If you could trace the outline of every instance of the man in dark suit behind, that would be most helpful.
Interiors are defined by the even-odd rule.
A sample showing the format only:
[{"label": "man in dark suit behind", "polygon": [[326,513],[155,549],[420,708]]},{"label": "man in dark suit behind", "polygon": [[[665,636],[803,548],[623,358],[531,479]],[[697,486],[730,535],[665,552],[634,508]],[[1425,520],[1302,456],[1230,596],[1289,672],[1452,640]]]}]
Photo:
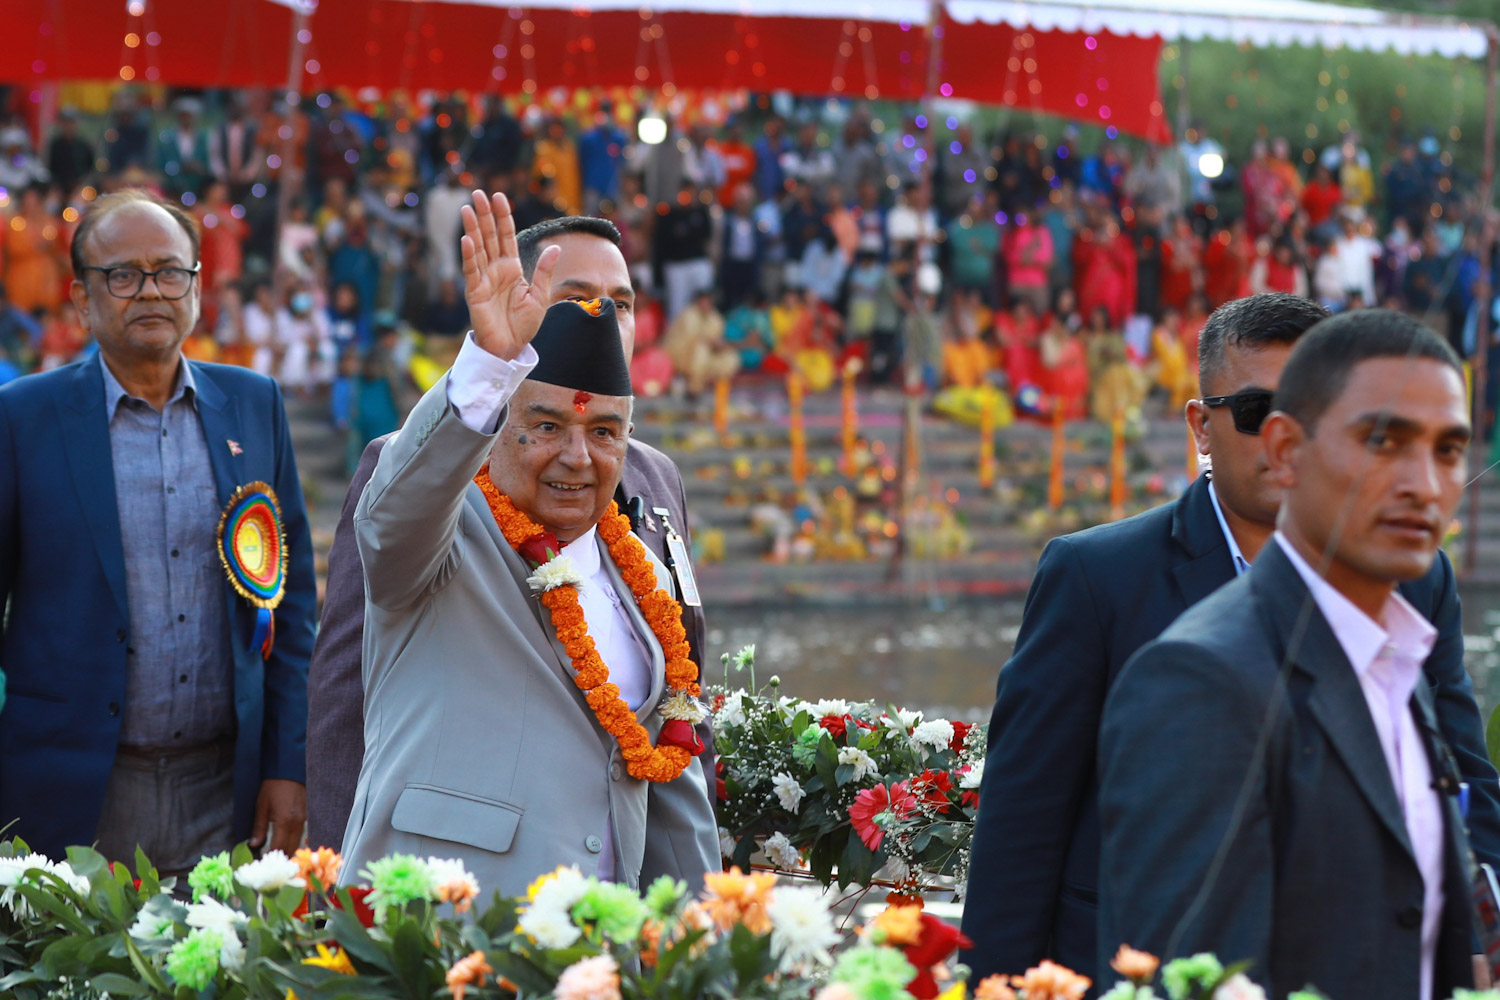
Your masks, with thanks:
[{"label": "man in dark suit behind", "polygon": [[[343,841],[364,753],[364,696],[361,658],[365,604],[363,573],[351,523],[353,514],[389,435],[369,442],[348,490],[330,551],[322,622],[308,674],[308,843],[338,847]],[[632,353],[634,338],[634,295],[626,262],[619,249],[620,235],[612,223],[602,219],[572,216],[539,223],[516,235],[525,275],[529,279],[542,249],[551,244],[562,248],[551,284],[553,301],[605,297],[613,299],[627,358]],[[631,440],[618,496],[623,511],[629,498],[643,497],[647,514],[637,532],[652,550],[665,559],[666,527],[651,508],[667,508],[671,526],[688,541],[685,495],[680,474],[671,460],[652,446]],[[694,660],[700,667],[705,628],[702,608],[683,605],[683,621]],[[699,755],[711,795],[715,788],[711,752]],[[712,747],[707,729],[699,735]]]},{"label": "man in dark suit behind", "polygon": [[[963,929],[976,945],[964,955],[978,979],[992,973],[1020,973],[1047,957],[1094,978],[1100,841],[1097,806],[1096,737],[1106,692],[1126,661],[1185,611],[1246,570],[1271,535],[1281,498],[1269,478],[1256,418],[1264,416],[1291,346],[1327,312],[1307,299],[1267,293],[1235,301],[1215,310],[1200,338],[1200,378],[1205,399],[1190,401],[1187,414],[1201,454],[1212,457],[1213,473],[1198,478],[1178,500],[1135,517],[1052,540],[1040,558],[1014,654],[1001,672],[975,834]],[[1451,565],[1441,553],[1424,578],[1402,584],[1402,594],[1439,629],[1439,638],[1425,666],[1440,726],[1474,791],[1469,821],[1477,853],[1485,860],[1500,860],[1500,789],[1485,749],[1483,728],[1463,661],[1460,609]]]},{"label": "man in dark suit behind", "polygon": [[1469,880],[1472,861],[1459,807],[1459,776],[1436,724],[1433,695],[1421,668],[1438,632],[1395,588],[1427,574],[1464,490],[1470,429],[1462,364],[1440,337],[1400,313],[1372,309],[1341,314],[1310,330],[1291,352],[1263,433],[1270,478],[1284,493],[1275,533],[1252,569],[1191,609],[1128,661],[1107,698],[1100,733],[1100,969],[1122,942],[1169,959],[1203,950],[1249,964],[1247,974],[1277,998],[1311,985],[1329,996],[1381,1000],[1430,1000],[1473,985]]}]

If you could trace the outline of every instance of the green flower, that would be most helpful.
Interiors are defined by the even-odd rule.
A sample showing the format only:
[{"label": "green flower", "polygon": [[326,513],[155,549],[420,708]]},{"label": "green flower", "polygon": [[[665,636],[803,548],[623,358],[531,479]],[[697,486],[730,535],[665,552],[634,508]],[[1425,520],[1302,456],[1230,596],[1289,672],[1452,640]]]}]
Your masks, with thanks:
[{"label": "green flower", "polygon": [[400,907],[418,900],[430,899],[433,891],[433,875],[425,861],[412,855],[394,854],[371,863],[358,874],[372,886],[366,901],[375,911],[379,920],[390,907]]},{"label": "green flower", "polygon": [[193,890],[193,902],[200,902],[204,895],[210,895],[226,900],[233,895],[233,871],[228,852],[222,852],[216,855],[203,857],[188,874],[188,884]]},{"label": "green flower", "polygon": [[1213,954],[1202,953],[1188,957],[1174,960],[1166,965],[1161,972],[1162,982],[1172,1000],[1186,1000],[1194,986],[1205,986],[1223,976],[1223,966]]},{"label": "green flower", "polygon": [[602,935],[618,943],[632,943],[639,937],[642,925],[651,912],[631,888],[621,884],[591,881],[582,897],[571,910],[574,920],[595,923]]},{"label": "green flower", "polygon": [[675,913],[678,904],[687,892],[687,885],[685,881],[676,880],[663,874],[648,887],[644,899],[647,909],[656,917],[664,919]]},{"label": "green flower", "polygon": [[[1128,980],[1119,982],[1109,991],[1101,996],[1098,1000],[1155,1000],[1156,995],[1150,986],[1138,987]],[[1289,996],[1288,1000],[1293,1000]]]},{"label": "green flower", "polygon": [[[1459,989],[1454,992],[1452,1000],[1500,1000],[1500,990],[1475,990]],[[1326,1000],[1319,994],[1312,991],[1305,991],[1289,995],[1288,1000]]]},{"label": "green flower", "polygon": [[188,936],[173,947],[166,960],[166,969],[175,982],[194,990],[203,990],[212,981],[219,968],[219,957],[224,941],[219,931],[203,928],[192,931]]},{"label": "green flower", "polygon": [[798,736],[792,750],[792,756],[799,764],[805,767],[811,767],[816,759],[818,746],[824,731],[818,724],[810,724]]},{"label": "green flower", "polygon": [[741,648],[733,657],[733,665],[736,671],[741,671],[747,668],[753,668],[755,660],[756,650],[756,646],[752,643]]},{"label": "green flower", "polygon": [[882,947],[856,947],[843,952],[830,975],[830,981],[845,983],[862,1000],[903,1000],[908,996],[905,987],[918,972],[899,950]]}]

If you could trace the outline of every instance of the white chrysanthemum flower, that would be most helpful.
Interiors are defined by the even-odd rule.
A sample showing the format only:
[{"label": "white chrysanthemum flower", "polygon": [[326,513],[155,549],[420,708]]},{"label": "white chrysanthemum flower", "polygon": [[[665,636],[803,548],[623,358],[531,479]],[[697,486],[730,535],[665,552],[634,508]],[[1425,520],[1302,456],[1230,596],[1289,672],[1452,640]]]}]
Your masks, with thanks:
[{"label": "white chrysanthemum flower", "polygon": [[729,694],[720,708],[715,714],[715,722],[717,727],[728,728],[736,728],[744,725],[746,721],[746,715],[742,704],[743,694],[737,691]]},{"label": "white chrysanthemum flower", "polygon": [[823,889],[808,887],[778,887],[765,908],[772,925],[771,943],[773,954],[778,957],[780,971],[789,972],[800,966],[831,963],[830,950],[838,944],[840,939]]},{"label": "white chrysanthemum flower", "polygon": [[175,924],[170,914],[154,913],[142,910],[128,931],[130,937],[143,941],[162,940],[174,937]]},{"label": "white chrysanthemum flower", "polygon": [[1263,988],[1252,981],[1242,973],[1236,973],[1217,987],[1213,994],[1213,1000],[1266,1000],[1267,995]]},{"label": "white chrysanthemum flower", "polygon": [[534,594],[544,593],[565,585],[577,586],[585,582],[572,557],[560,554],[539,567],[527,578],[526,582]]},{"label": "white chrysanthemum flower", "polygon": [[235,936],[238,928],[248,923],[246,915],[212,897],[205,897],[201,902],[189,905],[184,922],[190,927],[216,931],[226,938]]},{"label": "white chrysanthemum flower", "polygon": [[947,749],[954,736],[954,729],[951,723],[946,720],[936,719],[923,722],[916,726],[911,738],[915,743],[929,747],[934,750]]},{"label": "white chrysanthemum flower", "polygon": [[221,932],[223,942],[220,953],[220,966],[230,973],[238,973],[243,969],[245,954],[245,947],[238,935],[231,931]]},{"label": "white chrysanthemum flower", "polygon": [[683,720],[695,725],[707,717],[707,710],[698,699],[684,691],[675,691],[659,703],[657,712],[663,720]]},{"label": "white chrysanthemum flower", "polygon": [[842,716],[851,712],[851,706],[849,702],[841,699],[823,699],[806,705],[807,709],[812,716],[819,718],[830,715]]},{"label": "white chrysanthemum flower", "polygon": [[882,720],[886,727],[893,730],[907,731],[920,723],[923,717],[921,711],[911,711],[904,709],[897,709],[894,717],[887,717]]},{"label": "white chrysanthemum flower", "polygon": [[805,791],[797,780],[790,774],[786,772],[779,772],[772,779],[773,789],[781,806],[789,812],[798,813],[800,808],[800,803],[805,795]]},{"label": "white chrysanthemum flower", "polygon": [[801,858],[800,853],[791,843],[788,837],[783,832],[777,832],[768,838],[763,845],[763,851],[772,864],[781,870],[795,870],[801,867]]},{"label": "white chrysanthemum flower", "polygon": [[480,889],[476,877],[466,869],[463,861],[459,859],[442,859],[435,857],[428,857],[427,865],[432,875],[434,902],[451,902],[462,905],[478,897]]},{"label": "white chrysanthemum flower", "polygon": [[720,827],[717,831],[722,858],[732,858],[738,844],[736,840],[727,829]]},{"label": "white chrysanthemum flower", "polygon": [[570,910],[583,896],[588,887],[588,879],[575,867],[559,868],[538,890],[527,911],[550,910],[561,914],[571,921]]},{"label": "white chrysanthemum flower", "polygon": [[981,786],[985,765],[985,760],[981,758],[976,761],[964,772],[960,775],[959,788],[967,790],[978,790]]},{"label": "white chrysanthemum flower", "polygon": [[581,937],[581,931],[573,922],[567,912],[549,908],[538,908],[534,905],[518,918],[519,929],[543,948],[558,949],[571,947]]},{"label": "white chrysanthemum flower", "polygon": [[234,877],[243,886],[257,892],[275,892],[288,885],[300,887],[305,885],[304,880],[299,877],[300,866],[278,849],[266,852],[260,859],[248,863],[235,870]]},{"label": "white chrysanthemum flower", "polygon": [[844,747],[839,749],[838,756],[838,763],[842,765],[847,764],[854,768],[852,780],[857,782],[876,770],[875,761],[863,750],[857,747]]},{"label": "white chrysanthemum flower", "polygon": [[0,858],[0,891],[0,903],[19,919],[29,919],[35,915],[30,903],[15,889],[24,881],[27,885],[38,886],[43,883],[35,876],[27,877],[26,872],[35,869],[50,872],[56,871],[56,865],[44,855],[33,853],[23,857]]}]

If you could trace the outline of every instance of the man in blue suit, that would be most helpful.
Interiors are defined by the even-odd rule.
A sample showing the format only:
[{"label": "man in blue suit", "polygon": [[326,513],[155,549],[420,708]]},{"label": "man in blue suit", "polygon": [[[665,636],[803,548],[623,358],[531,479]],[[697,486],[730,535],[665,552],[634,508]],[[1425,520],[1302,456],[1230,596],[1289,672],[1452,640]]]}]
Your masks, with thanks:
[{"label": "man in blue suit", "polygon": [[[10,603],[0,640],[0,668],[8,677],[8,699],[0,716],[0,825],[51,857],[70,845],[95,843],[111,860],[130,861],[138,844],[163,873],[181,873],[203,856],[245,839],[289,851],[300,843],[305,813],[306,670],[314,633],[315,589],[310,535],[280,391],[273,381],[239,368],[186,361],[179,348],[199,316],[198,233],[182,211],[140,191],[126,191],[97,200],[82,219],[74,241],[72,299],[100,350],[86,361],[11,383],[0,389],[0,606]],[[268,655],[251,648],[258,612],[231,585],[215,544],[220,515],[237,488],[257,481],[272,486],[284,522],[285,595],[274,612],[274,639]]]},{"label": "man in blue suit", "polygon": [[[1096,756],[1104,698],[1119,671],[1140,647],[1159,636],[1178,616],[1245,571],[1271,537],[1280,503],[1258,431],[1293,343],[1328,313],[1308,299],[1265,293],[1229,303],[1213,313],[1200,338],[1201,399],[1189,402],[1187,416],[1202,455],[1211,456],[1212,474],[1199,477],[1179,499],[1132,518],[1055,539],[1044,549],[1032,584],[1014,654],[1000,674],[975,834],[963,930],[976,944],[964,957],[978,979],[990,973],[1019,973],[1048,957],[1098,981],[1096,954],[1100,842]],[[1469,823],[1473,848],[1482,860],[1500,861],[1500,784],[1487,756],[1481,721],[1464,666],[1460,608],[1451,565],[1441,551],[1426,576],[1401,585],[1403,597],[1439,629],[1438,639],[1424,666],[1441,730],[1473,792]]]}]

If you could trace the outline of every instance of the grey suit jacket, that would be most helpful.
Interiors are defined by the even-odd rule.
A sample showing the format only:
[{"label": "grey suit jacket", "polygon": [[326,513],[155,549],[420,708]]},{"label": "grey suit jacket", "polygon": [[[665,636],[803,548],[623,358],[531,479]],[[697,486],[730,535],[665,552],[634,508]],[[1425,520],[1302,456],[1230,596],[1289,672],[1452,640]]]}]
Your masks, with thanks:
[{"label": "grey suit jacket", "polygon": [[[485,891],[518,896],[535,876],[560,864],[595,872],[606,837],[613,835],[617,879],[633,886],[660,873],[699,883],[717,859],[717,837],[708,790],[697,771],[652,790],[628,775],[617,744],[598,725],[573,680],[572,666],[543,609],[524,583],[530,571],[503,538],[472,478],[485,461],[494,438],[467,428],[448,402],[446,377],[423,397],[398,435],[386,446],[355,513],[354,526],[365,575],[366,625],[364,632],[365,754],[343,847],[350,878],[369,862],[394,852],[462,857]],[[653,689],[637,715],[654,739],[661,720],[652,712],[664,689],[664,658],[632,599],[624,603],[652,657]],[[630,594],[606,554],[604,564],[622,594]],[[671,588],[670,574],[653,558],[662,586]]]},{"label": "grey suit jacket", "polygon": [[[308,842],[315,846],[340,844],[347,826],[364,751],[364,690],[361,661],[365,614],[364,578],[353,526],[353,514],[391,434],[368,443],[349,487],[328,556],[327,577],[321,622],[308,673],[307,785]],[[669,508],[673,525],[690,543],[683,481],[673,461],[651,445],[631,440],[625,463],[621,491],[626,497],[643,496],[648,506]],[[683,606],[683,619],[694,661],[703,669],[705,622],[702,608]],[[715,786],[711,726],[706,720],[700,727],[700,736],[709,749],[698,758],[711,798]],[[665,557],[665,535],[655,515],[640,537],[658,557]]]}]

